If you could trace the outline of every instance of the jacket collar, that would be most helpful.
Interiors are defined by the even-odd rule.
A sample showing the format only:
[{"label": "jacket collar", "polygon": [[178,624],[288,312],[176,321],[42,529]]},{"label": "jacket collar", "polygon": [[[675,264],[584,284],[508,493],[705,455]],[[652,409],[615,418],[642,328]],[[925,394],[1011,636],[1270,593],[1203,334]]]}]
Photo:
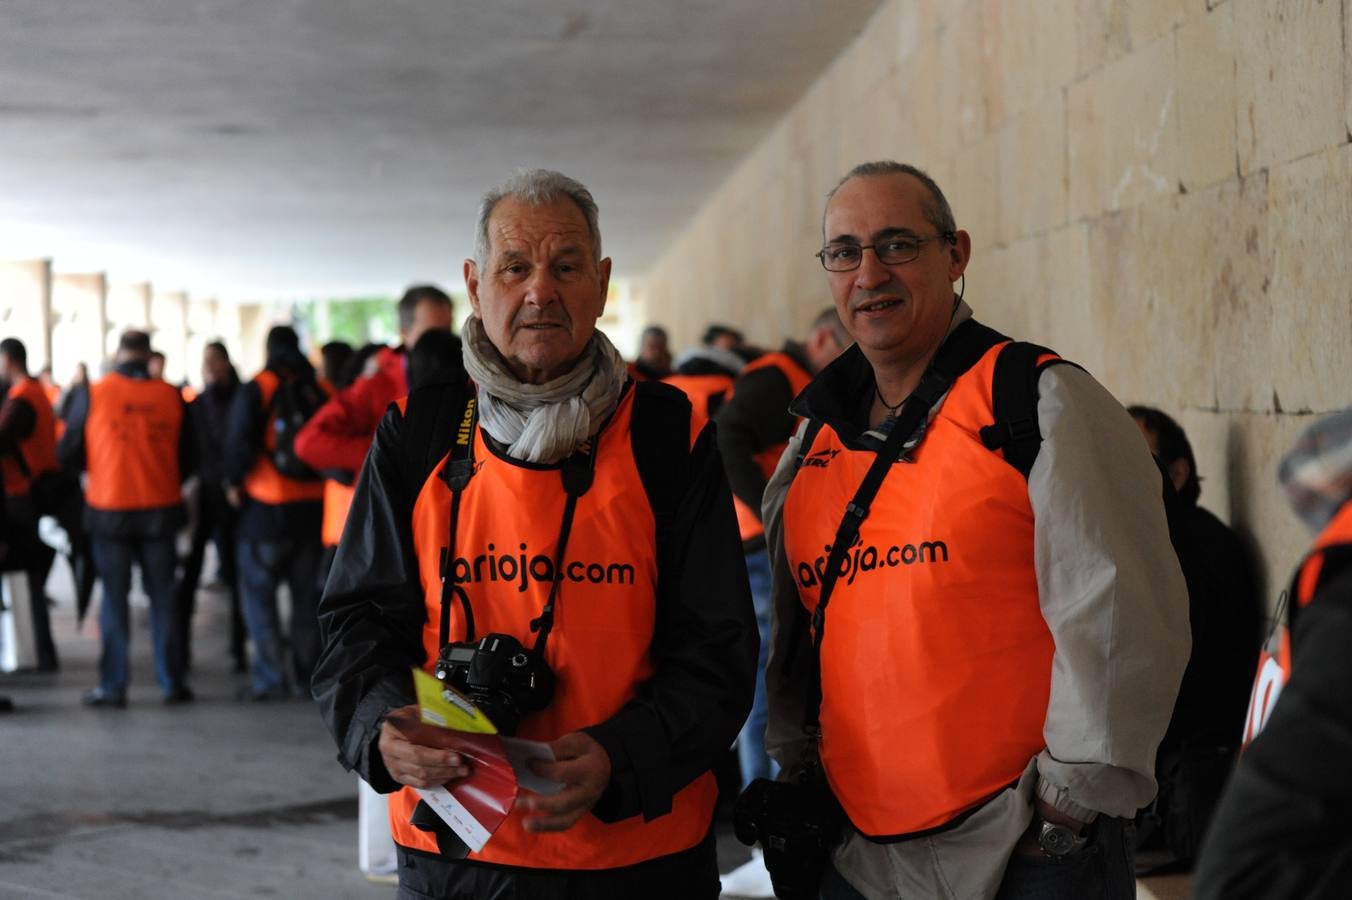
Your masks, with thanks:
[{"label": "jacket collar", "polygon": [[[871,365],[855,342],[816,376],[790,406],[790,411],[797,416],[821,422],[831,427],[845,444],[855,443],[864,430],[876,385],[876,379]],[[944,340],[961,324],[972,317],[972,308],[956,296],[957,304]]]}]

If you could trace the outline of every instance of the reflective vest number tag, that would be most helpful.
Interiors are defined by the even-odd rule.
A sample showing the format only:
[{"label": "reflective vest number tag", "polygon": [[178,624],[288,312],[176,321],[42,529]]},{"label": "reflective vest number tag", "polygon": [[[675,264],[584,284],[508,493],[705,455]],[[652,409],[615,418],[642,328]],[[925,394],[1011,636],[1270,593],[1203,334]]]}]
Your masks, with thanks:
[{"label": "reflective vest number tag", "polygon": [[1259,666],[1246,718],[1242,744],[1246,747],[1265,725],[1286,681],[1286,675],[1279,663],[1271,654],[1264,650],[1260,656]]}]

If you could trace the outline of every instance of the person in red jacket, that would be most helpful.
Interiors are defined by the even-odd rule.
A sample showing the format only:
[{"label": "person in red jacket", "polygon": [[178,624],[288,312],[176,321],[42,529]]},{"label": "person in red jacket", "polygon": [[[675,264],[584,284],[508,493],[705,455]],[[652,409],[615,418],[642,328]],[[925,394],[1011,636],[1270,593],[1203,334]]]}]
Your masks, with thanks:
[{"label": "person in red jacket", "polygon": [[368,362],[368,371],[347,387],[336,393],[306,424],[297,436],[295,450],[301,461],[326,476],[322,536],[325,554],[319,570],[322,584],[341,534],[353,493],[356,472],[360,469],[379,423],[390,403],[409,393],[408,352],[425,332],[434,329],[449,330],[452,322],[452,305],[449,295],[434,285],[416,285],[407,289],[398,306],[401,346],[381,349]]}]

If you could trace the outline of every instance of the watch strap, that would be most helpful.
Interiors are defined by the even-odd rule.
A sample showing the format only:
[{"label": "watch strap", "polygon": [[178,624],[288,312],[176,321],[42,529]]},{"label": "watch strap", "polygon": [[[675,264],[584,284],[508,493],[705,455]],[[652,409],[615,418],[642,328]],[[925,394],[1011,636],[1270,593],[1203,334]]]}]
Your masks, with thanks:
[{"label": "watch strap", "polygon": [[1035,793],[1036,799],[1044,802],[1063,815],[1083,825],[1091,824],[1099,815],[1098,811],[1093,810],[1076,803],[1070,798],[1068,789],[1059,787],[1055,785],[1039,774]]}]

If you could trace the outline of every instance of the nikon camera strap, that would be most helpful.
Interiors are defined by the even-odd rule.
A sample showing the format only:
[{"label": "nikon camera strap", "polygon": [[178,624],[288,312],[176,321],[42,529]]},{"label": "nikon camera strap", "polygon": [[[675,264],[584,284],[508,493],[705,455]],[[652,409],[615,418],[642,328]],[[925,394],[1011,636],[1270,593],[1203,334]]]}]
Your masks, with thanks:
[{"label": "nikon camera strap", "polygon": [[970,369],[991,347],[1006,339],[991,329],[969,318],[955,329],[940,348],[917,386],[904,402],[888,436],[847,507],[837,529],[822,579],[818,602],[811,618],[816,669],[811,680],[804,718],[804,730],[816,742],[820,737],[820,708],[822,699],[820,669],[820,656],[824,633],[826,609],[839,575],[843,560],[869,513],[870,507],[888,472],[907,442],[925,420],[930,411],[951,388],[957,378]]}]

